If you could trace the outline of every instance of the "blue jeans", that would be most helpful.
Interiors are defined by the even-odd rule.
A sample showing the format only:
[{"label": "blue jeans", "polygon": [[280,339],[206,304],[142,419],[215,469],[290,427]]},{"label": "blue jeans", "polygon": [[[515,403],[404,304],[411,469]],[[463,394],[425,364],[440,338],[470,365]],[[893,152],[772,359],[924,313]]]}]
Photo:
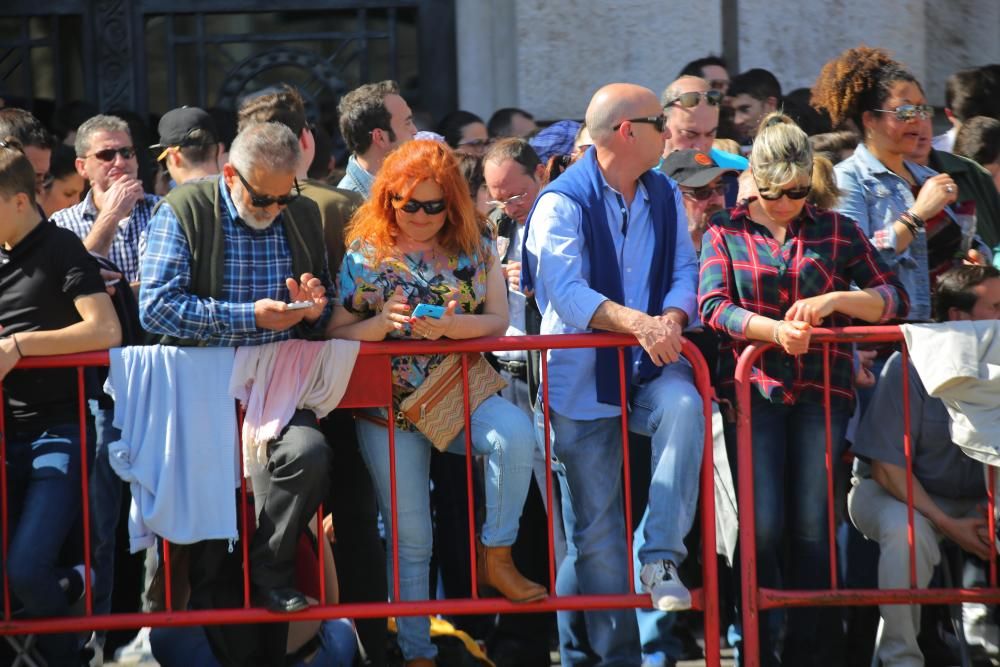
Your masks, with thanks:
[{"label": "blue jeans", "polygon": [[[515,541],[522,509],[530,481],[534,448],[534,433],[528,416],[509,402],[497,396],[491,396],[471,414],[471,442],[475,453],[486,456],[485,483],[486,516],[481,535],[482,544],[489,546],[509,546]],[[429,569],[432,547],[432,526],[429,505],[429,473],[431,444],[420,432],[395,429],[397,489],[400,596],[402,600],[425,600],[429,594]],[[360,418],[356,423],[360,449],[375,486],[381,513],[386,522],[388,580],[392,581],[391,511],[388,436],[385,427]],[[425,617],[400,617],[398,639],[404,658],[435,657],[437,650],[430,640],[429,619]],[[466,452],[464,428],[448,447],[448,452],[458,454]]]},{"label": "blue jeans", "polygon": [[[95,614],[108,614],[111,610],[115,555],[115,542],[124,482],[110,466],[108,456],[108,445],[120,439],[121,431],[113,426],[113,408],[102,409],[96,400],[88,400],[89,408],[93,417],[95,433],[93,462],[89,481],[92,565],[94,570],[93,609]],[[106,631],[97,631],[98,636],[103,639]]]},{"label": "blue jeans", "polygon": [[[6,565],[11,592],[23,606],[25,615],[31,617],[67,617],[71,612],[67,594],[60,585],[59,553],[79,518],[80,498],[80,450],[79,427],[75,424],[59,424],[37,429],[19,428],[14,424],[7,430],[8,502],[10,538]],[[38,644],[50,665],[70,665],[79,660],[76,635],[67,633],[40,636]]]},{"label": "blue jeans", "polygon": [[[204,629],[200,626],[153,627],[150,636],[150,643],[153,655],[161,667],[220,667],[220,663],[214,655]],[[321,646],[309,662],[301,661],[294,663],[294,667],[348,667],[353,664],[357,646],[354,630],[347,619],[330,619],[322,622],[318,632]]]},{"label": "blue jeans", "polygon": [[[805,403],[790,406],[771,403],[755,395],[752,405],[753,468],[754,474],[754,507],[758,585],[765,588],[816,590],[830,587],[827,521],[827,490],[825,460],[826,442],[825,412],[821,405]],[[803,608],[788,614],[782,661],[777,656],[786,616],[781,610],[761,613],[761,665],[810,665],[815,659],[820,639],[829,633],[822,628],[822,614],[817,609]],[[846,426],[851,414],[846,410],[834,408],[830,414],[834,460],[841,454]],[[790,555],[786,561],[783,556],[786,537]],[[788,563],[783,573],[782,562]]]},{"label": "blue jeans", "polygon": [[[559,459],[563,520],[568,541],[567,554],[558,571],[557,594],[620,594],[634,589],[628,577],[622,482],[623,459],[621,421],[618,417],[584,421],[566,418],[553,410],[550,415],[555,456]],[[651,437],[651,477],[648,503],[636,533],[637,573],[642,564],[665,560],[681,563],[687,555],[683,540],[692,525],[697,505],[705,426],[701,399],[693,384],[691,367],[685,360],[665,367],[657,379],[635,386],[628,421],[629,430]],[[558,617],[562,664],[636,665],[641,661],[636,613],[632,609],[588,612],[560,611]],[[655,634],[656,623],[642,624]]]}]

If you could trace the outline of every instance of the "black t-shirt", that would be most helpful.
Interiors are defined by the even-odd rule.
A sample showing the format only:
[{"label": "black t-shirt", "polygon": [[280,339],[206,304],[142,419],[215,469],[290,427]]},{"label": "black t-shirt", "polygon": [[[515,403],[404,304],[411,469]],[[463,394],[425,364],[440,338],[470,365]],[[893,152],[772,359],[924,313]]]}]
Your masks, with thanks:
[{"label": "black t-shirt", "polygon": [[[105,288],[96,262],[75,234],[48,221],[43,221],[8,252],[0,245],[0,336],[4,337],[23,332],[60,329],[82,321],[73,301],[80,296],[104,292]],[[29,422],[40,419],[50,423],[75,419],[77,408],[77,382],[75,369],[13,370],[3,381],[5,407],[8,417],[18,422]]]}]

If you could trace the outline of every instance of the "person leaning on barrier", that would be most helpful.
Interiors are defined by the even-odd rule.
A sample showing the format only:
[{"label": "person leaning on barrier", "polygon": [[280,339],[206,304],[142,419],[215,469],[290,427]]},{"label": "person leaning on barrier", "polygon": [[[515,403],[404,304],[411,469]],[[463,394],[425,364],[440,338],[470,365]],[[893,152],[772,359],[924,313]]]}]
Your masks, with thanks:
[{"label": "person leaning on barrier", "polygon": [[[614,83],[603,87],[591,98],[585,122],[595,145],[542,191],[526,223],[522,290],[533,290],[542,316],[542,334],[612,331],[636,335],[641,348],[624,349],[630,411],[628,429],[651,437],[652,471],[648,502],[636,540],[639,562],[637,582],[629,582],[621,478],[623,462],[618,354],[616,349],[549,350],[547,379],[554,454],[562,464],[563,519],[571,548],[559,571],[557,589],[585,594],[622,594],[640,587],[659,611],[688,609],[691,595],[677,575],[676,567],[687,555],[683,540],[692,525],[697,503],[704,430],[700,398],[692,382],[692,368],[681,356],[683,329],[695,314],[697,262],[687,230],[679,190],[661,173],[654,170],[663,151],[666,120],[655,94],[644,87]],[[641,660],[635,609],[606,611],[558,613],[563,664],[582,664],[594,660],[637,665]]]},{"label": "person leaning on barrier", "polygon": [[[318,209],[312,201],[298,196],[295,175],[300,156],[298,140],[286,126],[276,123],[261,123],[247,127],[235,138],[221,178],[190,182],[171,191],[154,215],[143,260],[140,294],[140,316],[143,327],[167,344],[225,346],[256,345],[289,339],[321,336],[330,313],[326,292],[331,287]],[[327,490],[331,453],[311,411],[297,410],[279,439],[270,445],[270,487],[249,552],[254,604],[279,612],[293,612],[307,607],[306,597],[292,587],[296,538],[316,511]],[[266,649],[280,661],[284,649],[283,624],[277,624],[275,633],[266,624],[258,635],[268,635]],[[313,306],[290,311],[287,302],[313,300]],[[204,550],[227,549],[225,540],[201,544]],[[192,606],[201,603],[198,590],[192,590]],[[192,555],[192,570],[199,559]]]},{"label": "person leaning on barrier", "polygon": [[[122,337],[119,322],[95,261],[73,233],[43,219],[35,202],[35,171],[16,140],[9,137],[0,142],[0,380],[3,384],[6,454],[8,497],[1,499],[10,518],[8,552],[0,555],[0,562],[6,569],[15,610],[19,608],[29,617],[69,617],[71,604],[84,592],[83,567],[73,570],[58,568],[60,552],[80,517],[80,436],[75,369],[11,370],[22,357],[64,354],[109,348],[118,345]],[[53,634],[40,637],[38,645],[50,665],[77,665],[80,658],[75,634]]]},{"label": "person leaning on barrier", "polygon": [[[948,538],[977,560],[990,559],[990,539],[983,509],[987,501],[982,464],[968,457],[952,441],[949,431],[949,415],[942,400],[929,396],[912,364],[908,370],[914,518],[917,588],[927,588],[934,568],[941,561],[940,538]],[[910,587],[907,504],[906,463],[904,448],[903,358],[898,351],[886,363],[869,408],[858,429],[852,451],[860,458],[847,504],[852,521],[865,536],[879,543],[878,585],[880,589],[904,589]],[[993,267],[960,266],[943,273],[934,294],[934,316],[936,321],[1000,319],[1000,271]],[[921,605],[880,605],[883,624],[877,655],[885,667],[923,664],[924,660],[917,642],[921,612]],[[995,624],[987,624],[991,638],[967,626],[966,634],[971,644],[975,638],[995,651],[1000,640]],[[968,619],[970,609],[965,609],[962,616]],[[973,582],[964,581],[961,587],[969,587]]]},{"label": "person leaning on barrier", "polygon": [[[909,303],[901,285],[852,219],[806,204],[815,172],[812,152],[806,134],[782,113],[771,113],[762,120],[749,160],[755,194],[732,210],[716,215],[703,240],[699,297],[702,320],[725,338],[720,353],[721,394],[733,398],[736,360],[750,341],[772,342],[781,348],[766,352],[752,372],[752,434],[758,576],[761,587],[807,589],[829,588],[825,477],[824,364],[822,351],[809,346],[812,326],[844,326],[856,319],[880,323],[905,314]],[[789,615],[783,662],[775,655],[781,623],[763,621],[762,664],[810,665],[817,659],[821,625],[816,611],[803,609]],[[851,345],[832,345],[830,358],[831,398],[830,423],[834,450],[841,445],[854,400]],[[782,551],[787,537],[791,545],[791,566],[781,573]],[[733,433],[727,434],[734,452]]]},{"label": "person leaning on barrier", "polygon": [[[418,140],[397,148],[386,160],[373,185],[371,198],[359,209],[347,233],[348,249],[338,277],[338,302],[328,333],[334,337],[361,340],[464,339],[503,334],[507,326],[507,304],[501,267],[491,239],[483,235],[484,225],[476,214],[450,148],[439,142]],[[526,602],[545,598],[546,588],[521,576],[509,556],[530,481],[534,436],[529,417],[506,400],[496,395],[487,398],[471,415],[471,444],[476,453],[487,457],[485,480],[486,517],[478,550],[478,582],[494,586],[511,601]],[[394,516],[398,516],[400,596],[404,600],[427,599],[432,538],[428,493],[431,442],[409,422],[396,420],[397,506],[392,508],[385,410],[370,410],[356,424],[362,452],[376,485],[388,543]],[[445,355],[416,355],[393,358],[393,410],[426,380]],[[430,642],[428,617],[399,617],[399,642],[408,665],[432,665],[437,648]],[[441,318],[410,316],[419,303],[446,308]],[[461,454],[465,449],[464,429],[449,445],[447,452]],[[392,552],[388,549],[389,579],[393,574]]]}]

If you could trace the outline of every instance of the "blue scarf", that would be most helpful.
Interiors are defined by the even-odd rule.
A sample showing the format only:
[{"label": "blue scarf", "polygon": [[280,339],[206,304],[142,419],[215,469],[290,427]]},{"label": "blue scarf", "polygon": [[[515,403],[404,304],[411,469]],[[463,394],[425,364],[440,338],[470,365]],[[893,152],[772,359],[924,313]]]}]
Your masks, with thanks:
[{"label": "blue scarf", "polygon": [[[542,190],[536,202],[547,192],[557,192],[575,201],[582,209],[582,229],[590,263],[589,286],[615,303],[624,304],[623,283],[605,210],[604,181],[596,161],[596,150],[590,148],[585,155]],[[649,170],[639,177],[649,196],[654,237],[653,263],[649,271],[649,300],[645,313],[652,316],[661,316],[663,301],[671,286],[675,251],[677,218],[673,191],[667,179],[659,171]],[[596,380],[597,400],[601,403],[620,406],[618,353],[616,348],[597,348],[596,353]],[[654,364],[647,352],[643,351],[639,369],[639,379],[644,381],[657,377],[662,369]],[[523,290],[534,290],[534,278],[527,260],[522,267]],[[523,258],[529,256],[526,244],[534,206],[525,224]],[[632,348],[625,348],[626,378],[632,365]]]}]

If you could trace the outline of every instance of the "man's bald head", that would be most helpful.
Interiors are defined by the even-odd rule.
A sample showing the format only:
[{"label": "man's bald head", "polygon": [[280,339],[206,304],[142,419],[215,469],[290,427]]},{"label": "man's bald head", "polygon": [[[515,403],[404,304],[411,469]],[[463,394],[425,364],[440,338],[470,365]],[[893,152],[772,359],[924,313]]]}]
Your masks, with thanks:
[{"label": "man's bald head", "polygon": [[666,142],[664,156],[676,150],[692,149],[707,152],[711,149],[718,128],[720,117],[720,106],[710,105],[703,96],[694,107],[685,107],[679,104],[671,104],[681,95],[688,93],[706,93],[713,89],[707,80],[689,75],[680,77],[669,85],[664,92],[661,99],[670,135]]},{"label": "man's bald head", "polygon": [[656,115],[659,111],[659,104],[655,95],[650,89],[630,83],[613,83],[602,87],[594,95],[586,111],[586,125],[595,144],[599,146],[604,144],[613,136],[614,126],[629,118]]},{"label": "man's bald head", "polygon": [[706,92],[712,89],[710,85],[704,78],[688,75],[680,77],[668,85],[661,97],[660,101],[665,110],[665,113],[669,116],[671,109],[667,105],[674,100],[681,94],[689,92]]}]

